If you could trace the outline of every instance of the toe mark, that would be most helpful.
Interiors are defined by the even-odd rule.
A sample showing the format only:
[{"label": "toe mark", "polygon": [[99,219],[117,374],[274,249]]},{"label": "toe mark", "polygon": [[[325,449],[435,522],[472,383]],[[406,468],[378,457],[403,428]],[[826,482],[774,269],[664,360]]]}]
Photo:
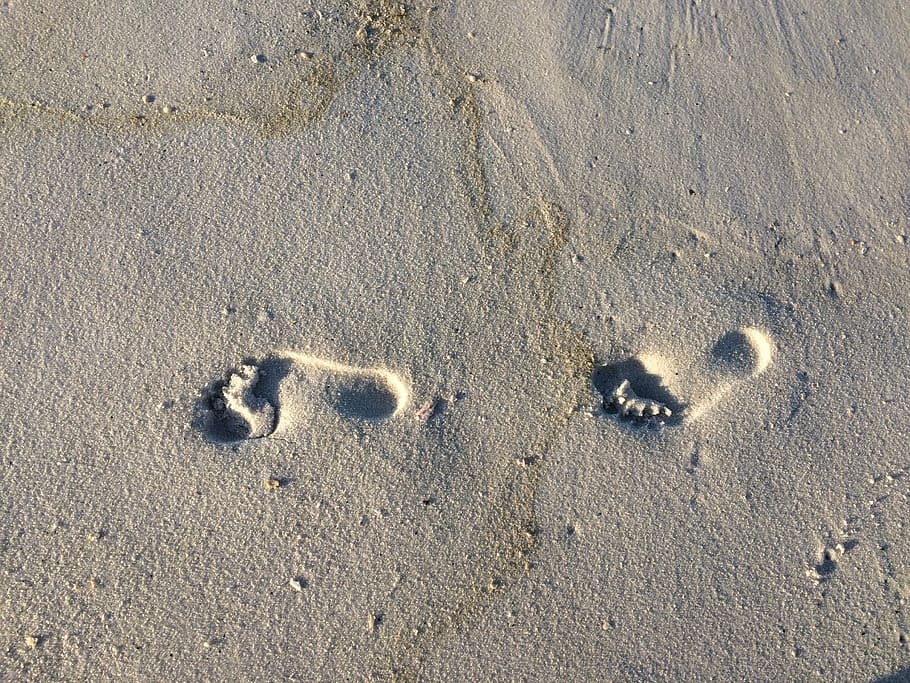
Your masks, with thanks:
[{"label": "toe mark", "polygon": [[248,359],[219,379],[214,381],[202,390],[197,409],[196,425],[208,441],[221,445],[229,445],[270,435],[277,426],[279,418],[278,389],[282,379],[287,376],[291,365],[283,359],[266,359],[260,362],[253,359]]},{"label": "toe mark", "polygon": [[681,414],[685,406],[665,387],[662,377],[647,371],[639,359],[631,358],[597,367],[592,374],[592,384],[603,400],[603,406],[606,412],[617,416],[622,420],[630,423],[647,425],[676,424],[681,420]]}]

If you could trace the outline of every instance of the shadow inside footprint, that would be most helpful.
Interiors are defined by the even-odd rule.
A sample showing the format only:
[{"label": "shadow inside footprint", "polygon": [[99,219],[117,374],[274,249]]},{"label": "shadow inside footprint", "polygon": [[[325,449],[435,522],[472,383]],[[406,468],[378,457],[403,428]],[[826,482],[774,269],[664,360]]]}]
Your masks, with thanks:
[{"label": "shadow inside footprint", "polygon": [[[905,683],[910,680],[910,667],[908,667],[903,669],[899,670],[892,674],[881,677],[874,680],[873,683]],[[906,636],[902,634],[898,637],[902,645],[906,642]]]},{"label": "shadow inside footprint", "polygon": [[392,417],[398,409],[400,397],[396,391],[380,377],[365,375],[350,375],[341,377],[326,386],[325,397],[330,406],[341,416],[347,419],[363,421],[381,421]]},{"label": "shadow inside footprint", "polygon": [[[657,422],[668,425],[678,424],[681,420],[681,414],[685,406],[664,386],[662,377],[648,372],[642,363],[634,358],[597,366],[592,375],[592,385],[603,399],[605,410],[611,414],[619,414],[622,418],[639,424]],[[632,395],[647,404],[660,405],[668,408],[671,414],[656,413],[653,420],[647,414],[643,415],[633,416],[618,409],[611,397],[627,381]]]},{"label": "shadow inside footprint", "polygon": [[754,376],[761,373],[771,364],[774,352],[774,342],[766,332],[754,327],[745,327],[726,333],[715,343],[710,352],[709,358],[712,364],[721,371],[742,377]]},{"label": "shadow inside footprint", "polygon": [[290,361],[278,358],[269,358],[259,362],[254,359],[246,359],[236,368],[228,372],[224,378],[213,381],[202,390],[194,423],[209,442],[221,445],[231,445],[245,440],[265,437],[272,433],[277,426],[280,415],[278,393],[280,384],[290,371]]},{"label": "shadow inside footprint", "polygon": [[711,350],[710,356],[714,364],[726,371],[736,374],[749,375],[758,362],[755,351],[749,339],[743,331],[735,330],[723,335],[715,344]]}]

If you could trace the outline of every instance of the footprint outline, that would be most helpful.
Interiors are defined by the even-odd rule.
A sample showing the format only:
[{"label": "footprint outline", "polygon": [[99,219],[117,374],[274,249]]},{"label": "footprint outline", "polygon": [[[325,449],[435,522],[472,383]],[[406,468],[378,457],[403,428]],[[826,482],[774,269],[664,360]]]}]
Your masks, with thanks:
[{"label": "footprint outline", "polygon": [[[601,398],[599,410],[615,418],[619,424],[639,428],[676,428],[687,422],[696,420],[708,413],[737,387],[761,375],[773,364],[776,354],[776,346],[770,333],[762,328],[747,325],[727,332],[716,341],[708,353],[707,364],[715,376],[711,391],[701,400],[686,401],[680,392],[673,391],[674,379],[679,375],[670,359],[657,353],[646,352],[604,363],[596,363],[591,376],[594,393]],[[653,414],[627,416],[612,405],[615,395],[626,381],[631,394],[646,404],[659,408]]]},{"label": "footprint outline", "polygon": [[321,395],[327,406],[344,419],[361,423],[381,423],[398,416],[406,410],[410,402],[410,391],[404,380],[395,373],[382,367],[360,367],[289,349],[282,349],[259,360],[249,357],[203,389],[195,423],[208,442],[218,445],[236,445],[246,441],[269,437],[281,428],[283,415],[279,392],[280,385],[295,367],[311,375],[320,375]]}]

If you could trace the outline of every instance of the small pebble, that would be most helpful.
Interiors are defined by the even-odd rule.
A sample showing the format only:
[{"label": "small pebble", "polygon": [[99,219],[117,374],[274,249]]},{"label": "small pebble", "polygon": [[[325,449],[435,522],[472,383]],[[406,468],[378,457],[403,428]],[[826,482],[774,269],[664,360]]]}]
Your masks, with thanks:
[{"label": "small pebble", "polygon": [[38,637],[33,635],[27,635],[25,638],[25,642],[26,646],[30,649],[36,649],[40,642]]},{"label": "small pebble", "polygon": [[269,490],[275,490],[281,487],[281,483],[279,479],[270,478],[264,481],[264,487]]},{"label": "small pebble", "polygon": [[383,620],[383,616],[380,614],[369,614],[367,618],[367,626],[370,633],[374,633],[381,624]]},{"label": "small pebble", "polygon": [[266,62],[268,60],[264,54],[252,54],[250,57],[250,61],[255,64],[261,64]]},{"label": "small pebble", "polygon": [[292,578],[289,582],[290,587],[297,592],[302,592],[307,584],[305,580],[300,578]]},{"label": "small pebble", "polygon": [[155,102],[156,98],[153,94],[146,94],[142,99],[145,104],[151,104]]},{"label": "small pebble", "polygon": [[425,402],[419,407],[415,414],[415,418],[420,421],[428,421],[433,416],[438,402],[434,399]]}]

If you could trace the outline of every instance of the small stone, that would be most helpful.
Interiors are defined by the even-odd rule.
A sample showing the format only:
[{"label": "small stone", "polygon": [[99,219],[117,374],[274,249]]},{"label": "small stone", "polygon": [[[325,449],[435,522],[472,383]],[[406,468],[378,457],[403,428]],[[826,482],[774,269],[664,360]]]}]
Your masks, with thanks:
[{"label": "small stone", "polygon": [[264,487],[269,490],[275,490],[281,487],[281,481],[273,478],[269,478],[264,481]]},{"label": "small stone", "polygon": [[307,581],[301,577],[297,577],[290,579],[289,584],[292,589],[297,592],[302,592],[307,586]]},{"label": "small stone", "polygon": [[261,64],[267,62],[267,58],[264,54],[258,53],[250,55],[250,61],[255,64]]},{"label": "small stone", "polygon": [[490,593],[494,592],[504,587],[505,586],[505,582],[502,578],[498,577],[493,577],[489,580],[487,588]]},{"label": "small stone", "polygon": [[435,412],[437,405],[437,399],[433,399],[424,402],[415,413],[415,419],[426,422],[432,418]]},{"label": "small stone", "polygon": [[26,646],[30,649],[36,649],[40,642],[40,637],[33,635],[28,635],[24,638]]},{"label": "small stone", "polygon": [[169,115],[175,113],[175,107],[174,107],[170,105],[164,105],[161,110],[162,114]]},{"label": "small stone", "polygon": [[301,51],[297,54],[301,60],[307,61],[311,60],[314,56],[314,53],[307,51]]},{"label": "small stone", "polygon": [[155,95],[151,94],[146,94],[142,99],[145,104],[150,104],[154,103],[156,99]]}]

